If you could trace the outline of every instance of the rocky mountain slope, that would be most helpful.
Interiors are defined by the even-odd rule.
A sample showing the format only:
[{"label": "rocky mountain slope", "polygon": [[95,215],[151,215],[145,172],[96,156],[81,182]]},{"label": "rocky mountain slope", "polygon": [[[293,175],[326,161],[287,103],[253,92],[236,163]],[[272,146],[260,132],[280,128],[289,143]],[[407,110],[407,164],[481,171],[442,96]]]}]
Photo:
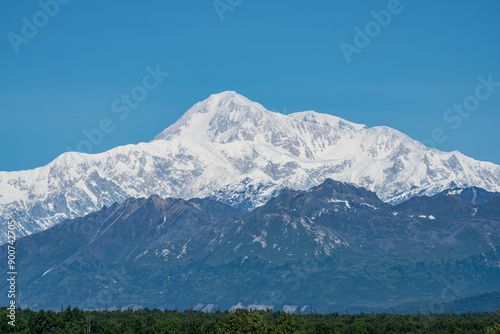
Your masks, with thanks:
[{"label": "rocky mountain slope", "polygon": [[500,192],[489,192],[483,189],[476,187],[469,187],[467,188],[461,188],[449,189],[435,195],[435,197],[440,196],[457,196],[474,205],[479,205],[484,203],[500,195]]},{"label": "rocky mountain slope", "polygon": [[[285,190],[262,206],[248,213],[209,199],[162,199],[157,196],[126,200],[80,218],[65,221],[48,230],[17,240],[19,280],[17,284],[21,306],[33,308],[59,308],[61,304],[84,308],[141,306],[167,308],[198,306],[227,309],[241,305],[263,308],[272,306],[278,309],[285,305],[312,305],[319,312],[354,310],[377,311],[400,307],[408,311],[410,305],[427,306],[421,311],[430,312],[457,299],[500,290],[500,218],[497,197],[479,206],[471,204],[456,196],[446,197],[442,202],[427,196],[412,199],[395,206],[383,202],[372,191],[328,179],[323,183],[307,191]],[[0,248],[1,260],[6,261],[5,245]],[[6,298],[7,294],[4,288],[0,294]]]},{"label": "rocky mountain slope", "polygon": [[[195,105],[175,123],[162,132],[151,142],[119,147],[100,154],[65,153],[47,165],[33,170],[0,173],[0,213],[2,217],[12,217],[18,220],[22,235],[28,235],[45,229],[65,219],[79,217],[130,197],[147,197],[156,194],[162,197],[215,199],[240,209],[249,210],[261,206],[284,189],[308,189],[330,178],[364,187],[374,192],[385,202],[397,203],[417,195],[431,196],[450,188],[480,187],[491,192],[500,192],[500,166],[491,163],[476,161],[457,152],[442,152],[430,148],[389,127],[367,127],[332,116],[309,111],[284,115],[267,110],[261,105],[233,92],[225,92],[213,95]],[[5,241],[5,232],[1,232],[0,243]]]}]

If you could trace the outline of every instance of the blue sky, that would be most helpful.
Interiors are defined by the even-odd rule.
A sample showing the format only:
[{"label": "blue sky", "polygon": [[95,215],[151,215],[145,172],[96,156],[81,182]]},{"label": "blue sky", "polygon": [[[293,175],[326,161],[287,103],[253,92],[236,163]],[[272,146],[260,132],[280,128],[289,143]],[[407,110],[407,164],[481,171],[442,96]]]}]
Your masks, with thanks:
[{"label": "blue sky", "polygon": [[[428,0],[374,1],[294,1],[235,0],[199,1],[190,0],[150,1],[63,1],[55,9],[53,0],[39,2],[3,1],[0,5],[0,171],[30,169],[44,165],[85,139],[81,131],[97,129],[103,119],[109,120],[101,140],[90,148],[95,154],[120,145],[148,141],[179,118],[190,106],[214,93],[232,89],[270,109],[286,113],[309,110],[332,114],[370,126],[387,125],[445,151],[458,150],[471,157],[500,164],[498,145],[500,141],[500,86],[494,86],[500,79],[500,2],[495,0],[475,1],[432,1]],[[143,84],[144,77],[157,66],[168,74],[126,115],[113,112],[112,102]],[[340,45],[347,45],[358,50],[346,57]],[[470,111],[453,109],[453,104],[465,104]],[[480,79],[494,82],[485,88]],[[356,36],[355,27],[368,36]],[[376,12],[383,25],[377,22],[372,12]],[[51,15],[43,14],[40,2]],[[139,87],[136,94],[146,91]]]}]

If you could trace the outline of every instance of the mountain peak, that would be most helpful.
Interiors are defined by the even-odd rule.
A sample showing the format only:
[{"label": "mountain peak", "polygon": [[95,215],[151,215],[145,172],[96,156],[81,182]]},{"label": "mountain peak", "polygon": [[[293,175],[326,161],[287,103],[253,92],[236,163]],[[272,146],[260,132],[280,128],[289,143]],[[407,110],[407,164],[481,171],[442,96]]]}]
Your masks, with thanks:
[{"label": "mountain peak", "polygon": [[[154,140],[171,140],[176,138],[191,139],[205,142],[228,143],[236,141],[263,142],[276,146],[278,140],[278,146],[290,146],[290,143],[297,143],[303,149],[302,156],[314,159],[314,155],[311,150],[317,143],[306,143],[301,139],[304,131],[308,132],[311,139],[318,136],[325,137],[331,137],[334,131],[337,135],[341,133],[368,129],[365,125],[353,123],[336,116],[309,111],[299,112],[286,115],[270,111],[261,105],[233,91],[226,91],[211,95],[206,99],[197,103],[191,108],[175,123],[156,136]],[[291,154],[296,156],[301,155],[297,150],[291,150]]]},{"label": "mountain peak", "polygon": [[178,121],[158,135],[154,140],[162,139],[167,140],[173,139],[181,136],[206,141],[219,141],[226,142],[233,135],[236,128],[240,128],[243,123],[253,123],[254,126],[258,126],[259,121],[267,115],[272,113],[259,104],[233,91],[226,91],[217,94],[213,94],[203,101],[197,103],[184,114]]},{"label": "mountain peak", "polygon": [[234,91],[226,91],[218,93],[212,94],[204,101],[208,101],[212,102],[214,101],[218,102],[233,101],[252,103],[249,99],[242,95]]}]

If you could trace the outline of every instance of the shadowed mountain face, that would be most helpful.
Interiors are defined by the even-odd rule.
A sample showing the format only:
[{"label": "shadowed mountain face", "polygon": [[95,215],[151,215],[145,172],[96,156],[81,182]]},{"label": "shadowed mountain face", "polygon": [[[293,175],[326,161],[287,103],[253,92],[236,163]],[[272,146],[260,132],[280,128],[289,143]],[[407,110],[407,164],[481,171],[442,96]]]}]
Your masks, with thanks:
[{"label": "shadowed mountain face", "polygon": [[[285,190],[266,204],[248,213],[209,199],[178,200],[152,196],[148,198],[129,199],[78,219],[68,220],[50,229],[17,241],[20,302],[23,307],[40,308],[59,308],[61,304],[86,308],[130,306],[185,308],[195,305],[215,304],[222,309],[241,303],[245,305],[311,305],[319,311],[344,311],[346,307],[358,310],[385,310],[403,305],[441,305],[444,288],[447,303],[453,298],[461,298],[500,289],[500,261],[497,250],[500,245],[500,219],[498,197],[477,207],[455,196],[415,198],[396,207],[384,203],[372,191],[327,179],[323,184],[306,191]],[[1,251],[3,262],[7,253],[4,245]]]},{"label": "shadowed mountain face", "polygon": [[500,195],[496,197],[483,204],[478,207],[478,215],[482,217],[490,217],[494,218],[500,216]]},{"label": "shadowed mountain face", "polygon": [[463,189],[452,189],[446,190],[434,196],[434,197],[445,196],[457,196],[470,203],[474,205],[480,205],[500,195],[500,193],[496,192],[490,192],[480,188],[476,187],[471,187]]},{"label": "shadowed mountain face", "polygon": [[473,217],[477,210],[476,206],[467,202],[458,196],[453,195],[451,196],[443,196],[429,197],[425,196],[413,198],[394,207],[394,211],[399,211],[409,215],[424,215],[443,218],[448,220],[451,219],[468,218]]},{"label": "shadowed mountain face", "polygon": [[[464,188],[474,186],[493,191],[500,191],[500,166],[471,159],[458,152],[443,152],[430,148],[389,127],[369,127],[329,115],[308,111],[285,115],[269,111],[261,105],[233,92],[222,92],[196,104],[176,122],[163,131],[152,142],[118,147],[100,154],[65,153],[47,165],[33,170],[9,172],[0,172],[0,216],[15,218],[19,223],[21,235],[28,235],[45,229],[68,218],[76,218],[131,197],[138,198],[156,194],[164,198],[211,198],[247,211],[260,206],[284,189],[305,190],[320,184],[329,178],[358,185],[375,192],[384,201],[394,204],[415,196],[425,195],[430,196],[453,187]],[[5,228],[0,231],[0,244],[6,240]],[[483,194],[471,198],[473,204],[479,204]]]}]

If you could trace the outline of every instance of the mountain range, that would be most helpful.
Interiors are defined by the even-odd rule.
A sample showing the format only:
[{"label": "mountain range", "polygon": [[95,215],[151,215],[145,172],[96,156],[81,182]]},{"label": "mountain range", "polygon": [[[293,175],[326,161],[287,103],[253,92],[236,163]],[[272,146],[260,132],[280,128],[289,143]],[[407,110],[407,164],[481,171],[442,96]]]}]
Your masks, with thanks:
[{"label": "mountain range", "polygon": [[[80,217],[116,202],[120,203],[130,198],[148,197],[155,194],[163,198],[210,198],[247,212],[263,205],[285,189],[305,190],[320,184],[329,178],[365,188],[376,193],[382,201],[393,204],[421,195],[432,196],[450,189],[461,190],[471,187],[478,187],[490,192],[500,192],[500,166],[471,159],[458,152],[443,152],[427,147],[396,130],[383,126],[369,127],[329,115],[308,111],[285,115],[269,111],[261,105],[233,92],[229,91],[214,95],[196,104],[177,121],[149,142],[118,147],[100,154],[64,153],[46,166],[26,171],[0,172],[0,213],[2,217],[12,217],[18,221],[21,236],[28,235],[44,230],[66,219]],[[5,242],[7,229],[3,227],[0,242]]]},{"label": "mountain range", "polygon": [[[211,199],[163,199],[156,195],[145,198],[130,198],[79,218],[67,220],[46,230],[17,240],[17,270],[20,274],[17,286],[20,306],[36,309],[71,305],[86,308],[153,307],[164,308],[231,309],[245,306],[252,308],[312,307],[319,312],[343,311],[389,311],[393,309],[428,312],[442,311],[445,306],[461,299],[461,307],[467,307],[467,300],[479,300],[486,306],[496,302],[484,298],[496,298],[500,289],[500,258],[498,252],[500,245],[500,195],[480,204],[474,204],[455,194],[414,197],[395,206],[384,202],[372,191],[346,183],[327,179],[323,183],[308,190],[284,190],[261,206],[248,212]],[[1,261],[6,261],[6,244],[0,248]],[[0,293],[6,299],[7,293],[5,286]],[[478,310],[473,303],[470,310]]]}]

